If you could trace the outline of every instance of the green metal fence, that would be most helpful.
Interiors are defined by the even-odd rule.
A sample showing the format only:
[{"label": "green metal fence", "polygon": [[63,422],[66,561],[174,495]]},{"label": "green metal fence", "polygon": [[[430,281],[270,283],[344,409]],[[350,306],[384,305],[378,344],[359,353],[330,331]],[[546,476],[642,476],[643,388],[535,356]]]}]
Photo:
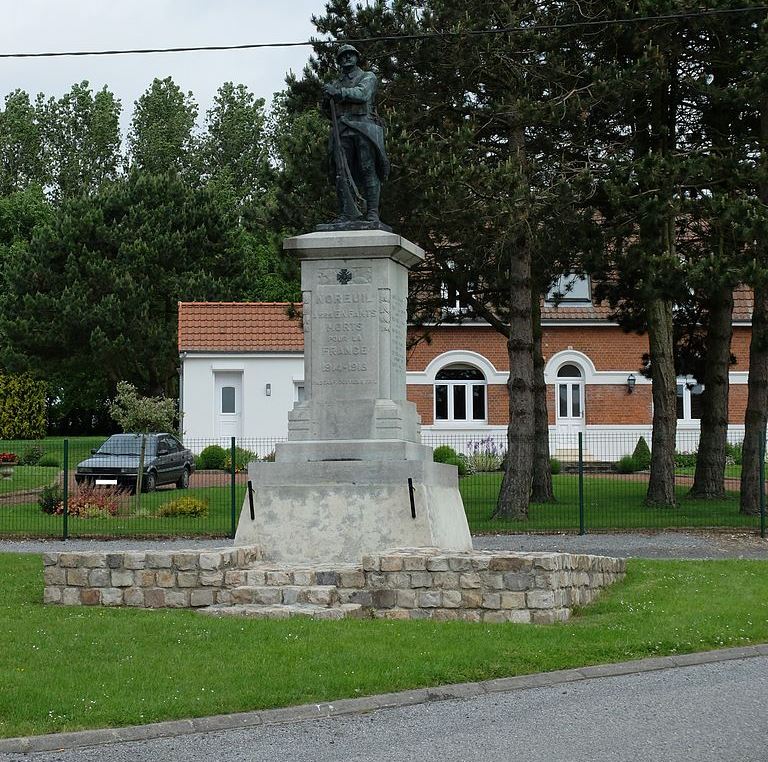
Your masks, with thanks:
[{"label": "green metal fence", "polygon": [[[670,528],[727,528],[766,532],[765,452],[763,458],[761,499],[749,514],[741,513],[739,504],[740,448],[737,438],[730,444],[724,495],[710,500],[690,497],[696,459],[697,433],[679,433],[675,506],[648,507],[645,502],[649,476],[647,454],[636,431],[602,431],[551,437],[553,500],[531,503],[523,516],[498,516],[497,501],[502,480],[506,438],[503,432],[481,437],[455,432],[425,432],[423,441],[438,450],[438,456],[458,465],[462,474],[459,483],[470,527],[476,533],[579,532],[648,530]],[[52,438],[36,442],[0,441],[0,538],[233,537],[247,489],[247,464],[254,459],[270,460],[278,440],[271,437],[183,441],[195,456],[195,467],[187,483],[173,472],[148,492],[137,493],[131,481],[105,473],[99,484],[89,484],[77,470],[104,442],[106,437],[60,439]],[[130,472],[133,461],[128,456],[119,466]],[[403,499],[408,502],[406,484]]]}]

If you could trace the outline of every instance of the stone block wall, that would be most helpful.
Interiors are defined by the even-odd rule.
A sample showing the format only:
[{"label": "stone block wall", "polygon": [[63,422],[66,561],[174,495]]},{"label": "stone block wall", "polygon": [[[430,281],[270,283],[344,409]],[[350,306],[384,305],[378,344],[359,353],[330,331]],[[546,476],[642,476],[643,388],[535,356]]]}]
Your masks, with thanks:
[{"label": "stone block wall", "polygon": [[319,615],[332,610],[341,616],[370,616],[387,619],[421,619],[532,623],[545,624],[568,619],[573,606],[589,604],[602,588],[624,577],[625,561],[616,558],[558,553],[443,552],[427,548],[392,550],[363,557],[362,564],[280,565],[263,561],[257,546],[200,551],[97,553],[50,553],[44,555],[45,604],[123,606],[149,608],[215,608],[209,613],[286,615],[280,608],[291,608],[291,614]]}]

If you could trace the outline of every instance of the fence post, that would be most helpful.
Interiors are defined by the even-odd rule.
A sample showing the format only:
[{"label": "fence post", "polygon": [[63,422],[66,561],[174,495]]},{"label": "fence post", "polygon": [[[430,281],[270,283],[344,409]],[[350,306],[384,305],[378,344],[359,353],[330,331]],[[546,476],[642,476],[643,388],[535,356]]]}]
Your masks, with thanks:
[{"label": "fence post", "polygon": [[760,497],[760,534],[761,538],[766,538],[766,470],[765,466],[766,448],[765,436],[761,438],[760,455],[759,487]]},{"label": "fence post", "polygon": [[578,455],[579,459],[578,466],[578,479],[579,501],[579,534],[582,535],[586,534],[585,527],[584,504],[584,473],[583,450],[583,432],[578,432]]},{"label": "fence post", "polygon": [[235,480],[236,476],[236,439],[233,435],[231,438],[231,452],[230,456],[231,460],[231,470],[230,474],[231,478],[231,530],[230,537],[234,539],[236,532],[237,519],[236,508],[236,484]]},{"label": "fence post", "polygon": [[63,511],[63,523],[62,540],[68,540],[68,515],[69,461],[69,441],[65,437],[63,444],[63,491],[62,495]]}]

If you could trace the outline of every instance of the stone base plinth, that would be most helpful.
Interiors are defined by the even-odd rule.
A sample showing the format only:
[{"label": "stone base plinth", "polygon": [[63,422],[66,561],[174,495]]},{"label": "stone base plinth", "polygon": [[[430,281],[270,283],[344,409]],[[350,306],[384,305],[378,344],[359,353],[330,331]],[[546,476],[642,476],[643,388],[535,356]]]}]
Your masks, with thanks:
[{"label": "stone base plinth", "polygon": [[[278,562],[356,562],[364,555],[389,547],[435,547],[455,551],[470,551],[472,544],[457,480],[456,467],[421,460],[349,460],[341,461],[251,463],[248,474],[254,489],[253,519],[248,494],[245,498],[235,539],[237,546],[258,545],[266,560]],[[410,478],[413,490],[411,501]]]},{"label": "stone base plinth", "polygon": [[45,553],[45,604],[120,606],[148,608],[194,608],[207,615],[281,619],[293,616],[333,619],[369,617],[391,619],[424,619],[547,624],[568,619],[574,606],[588,605],[602,589],[625,577],[625,560],[606,557],[564,553],[448,552],[432,548],[411,548],[386,550],[364,556],[351,564],[277,564],[264,561],[256,547],[180,551]]}]

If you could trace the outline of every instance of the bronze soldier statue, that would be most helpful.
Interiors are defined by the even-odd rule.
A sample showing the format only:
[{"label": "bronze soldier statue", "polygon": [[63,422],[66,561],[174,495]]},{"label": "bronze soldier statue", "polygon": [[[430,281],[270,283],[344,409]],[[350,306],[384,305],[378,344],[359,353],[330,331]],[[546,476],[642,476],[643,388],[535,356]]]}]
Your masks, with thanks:
[{"label": "bronze soldier statue", "polygon": [[[337,80],[323,87],[332,123],[330,146],[332,176],[336,186],[339,208],[338,217],[330,227],[384,227],[379,220],[380,183],[388,177],[389,165],[384,146],[384,130],[375,109],[375,97],[378,84],[376,76],[371,71],[363,71],[359,66],[360,52],[351,45],[345,44],[338,49],[336,59],[341,71]],[[360,210],[361,201],[365,201],[365,214]]]}]

